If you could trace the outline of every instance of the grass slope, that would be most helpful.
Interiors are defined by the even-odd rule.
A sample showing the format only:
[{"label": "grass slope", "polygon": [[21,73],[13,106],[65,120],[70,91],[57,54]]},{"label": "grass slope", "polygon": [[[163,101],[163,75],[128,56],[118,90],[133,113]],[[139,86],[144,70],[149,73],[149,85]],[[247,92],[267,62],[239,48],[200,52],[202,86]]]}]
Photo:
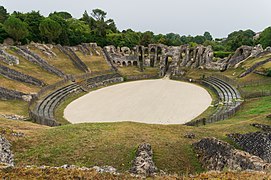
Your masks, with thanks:
[{"label": "grass slope", "polygon": [[[255,122],[267,124],[271,124],[270,120],[264,117],[270,112],[271,106],[271,97],[264,97],[266,98],[251,99],[245,103],[243,109],[233,118],[198,128],[179,125],[150,125],[128,122],[118,123],[86,124],[68,125],[60,127],[43,129],[33,132],[33,135],[13,141],[13,146],[16,162],[20,165],[32,164],[43,165],[60,166],[64,164],[73,164],[81,166],[107,165],[111,165],[122,171],[128,170],[131,164],[137,145],[144,142],[151,143],[154,151],[154,159],[156,164],[159,168],[168,172],[181,173],[194,173],[203,171],[199,164],[191,146],[192,143],[197,141],[204,137],[215,137],[230,142],[226,135],[229,133],[244,133],[258,131],[249,124]],[[192,132],[196,134],[196,139],[193,140],[182,137],[188,132]]]}]

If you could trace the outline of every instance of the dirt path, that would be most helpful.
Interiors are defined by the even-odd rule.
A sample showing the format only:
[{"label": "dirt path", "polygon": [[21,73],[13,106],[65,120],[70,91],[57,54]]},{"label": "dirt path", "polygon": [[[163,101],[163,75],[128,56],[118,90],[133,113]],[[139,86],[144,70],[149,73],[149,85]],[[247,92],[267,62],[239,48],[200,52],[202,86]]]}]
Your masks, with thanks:
[{"label": "dirt path", "polygon": [[114,122],[129,121],[153,124],[182,124],[188,122],[198,116],[210,106],[212,100],[211,97],[206,90],[193,84],[186,83],[164,79],[160,79],[158,80],[150,80],[130,82],[107,87],[90,93],[72,102],[64,111],[64,117],[72,123],[95,122]]}]

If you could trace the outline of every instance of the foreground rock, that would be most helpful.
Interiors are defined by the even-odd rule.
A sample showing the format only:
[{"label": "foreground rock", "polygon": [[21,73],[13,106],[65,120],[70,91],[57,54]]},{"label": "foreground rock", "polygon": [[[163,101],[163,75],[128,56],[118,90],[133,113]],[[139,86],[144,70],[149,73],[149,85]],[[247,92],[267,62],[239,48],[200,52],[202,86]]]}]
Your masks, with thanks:
[{"label": "foreground rock", "polygon": [[[243,149],[247,152],[260,157],[261,158],[266,162],[271,163],[271,133],[269,132],[255,132],[257,133],[239,134],[233,134],[227,135]],[[266,129],[268,127],[264,126],[262,128]]]},{"label": "foreground rock", "polygon": [[150,144],[144,143],[139,146],[136,153],[136,157],[133,162],[132,168],[130,170],[131,173],[140,175],[151,176],[155,174],[158,170],[153,161],[153,152]]},{"label": "foreground rock", "polygon": [[7,167],[14,166],[14,162],[13,155],[11,151],[11,145],[8,140],[3,137],[0,134],[0,168],[3,167]]},{"label": "foreground rock", "polygon": [[227,143],[219,140],[215,138],[205,138],[194,144],[193,145],[198,155],[199,159],[205,169],[212,170],[221,171],[226,169],[233,170],[249,170],[262,171],[266,171],[271,169],[271,164],[267,163],[266,163],[260,158],[256,156],[253,156],[248,153],[236,149]]}]

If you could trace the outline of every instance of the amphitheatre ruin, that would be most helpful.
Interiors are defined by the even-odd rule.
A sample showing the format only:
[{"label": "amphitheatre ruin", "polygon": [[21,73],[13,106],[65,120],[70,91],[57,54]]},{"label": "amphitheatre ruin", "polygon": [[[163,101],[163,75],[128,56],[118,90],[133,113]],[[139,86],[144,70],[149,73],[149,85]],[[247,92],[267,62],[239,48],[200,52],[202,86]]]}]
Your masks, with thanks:
[{"label": "amphitheatre ruin", "polygon": [[[10,127],[21,127],[14,122],[25,123],[23,132],[29,137],[22,141],[30,146],[19,145],[26,151],[15,149],[16,162],[21,161],[25,163],[37,142],[41,143],[44,150],[40,152],[36,149],[38,156],[42,156],[41,160],[37,160],[39,164],[54,165],[53,161],[47,161],[45,155],[65,163],[74,163],[78,161],[60,159],[62,153],[69,157],[66,151],[59,150],[55,152],[54,145],[61,149],[60,145],[64,139],[74,143],[80,143],[80,147],[69,146],[87,155],[92,153],[96,156],[90,156],[91,161],[97,161],[97,165],[104,165],[103,162],[111,163],[121,169],[120,163],[127,169],[130,164],[131,157],[126,155],[134,151],[134,147],[144,142],[151,143],[152,147],[148,144],[139,145],[137,155],[130,172],[137,173],[143,172],[148,175],[155,173],[157,170],[152,159],[153,152],[159,154],[154,160],[160,170],[169,167],[164,162],[167,156],[171,158],[169,162],[172,172],[176,171],[175,165],[179,164],[178,153],[183,155],[181,172],[186,164],[191,171],[197,171],[193,163],[200,163],[205,170],[223,170],[226,166],[233,170],[244,170],[248,169],[264,171],[270,169],[270,147],[265,144],[270,142],[269,133],[270,127],[265,125],[270,117],[266,117],[268,109],[263,110],[264,115],[252,116],[254,112],[243,115],[244,110],[258,106],[264,106],[252,98],[267,98],[264,102],[270,100],[270,91],[251,92],[250,87],[270,86],[270,78],[266,76],[265,67],[269,67],[271,60],[271,48],[263,49],[261,45],[253,46],[242,46],[226,58],[216,58],[212,47],[200,45],[193,47],[188,45],[176,46],[168,46],[161,44],[151,44],[146,47],[139,45],[133,48],[108,46],[100,47],[95,43],[85,43],[75,46],[68,46],[34,43],[26,45],[20,45],[16,46],[4,44],[0,46],[0,74],[1,80],[0,93],[2,110],[0,110],[1,121],[7,124],[11,122]],[[137,158],[141,159],[140,154],[141,150],[148,154],[148,158],[143,160],[149,166],[147,170],[138,165]],[[241,147],[243,151],[237,149],[228,143],[217,140],[222,137],[230,139]],[[10,152],[4,156],[6,165],[14,165],[13,156]],[[212,157],[219,156],[214,152],[209,151],[208,147],[214,149],[221,155],[216,162]],[[116,148],[120,152],[113,156],[107,151]],[[257,128],[261,128],[264,132],[255,132]],[[77,156],[80,162],[85,163],[85,160]],[[264,148],[264,153],[260,153],[259,147]],[[100,151],[106,159],[100,159]],[[33,137],[38,139],[34,142],[30,141]],[[196,151],[197,156],[193,154],[192,148]],[[175,148],[183,145],[185,149]],[[86,148],[81,149],[85,141]],[[190,155],[194,158],[190,164]],[[217,138],[203,138],[211,136]],[[73,137],[80,136],[79,140]],[[50,152],[57,153],[51,156]],[[268,140],[262,141],[266,136]],[[100,146],[101,141],[105,143]],[[251,120],[246,121],[251,116]]]}]

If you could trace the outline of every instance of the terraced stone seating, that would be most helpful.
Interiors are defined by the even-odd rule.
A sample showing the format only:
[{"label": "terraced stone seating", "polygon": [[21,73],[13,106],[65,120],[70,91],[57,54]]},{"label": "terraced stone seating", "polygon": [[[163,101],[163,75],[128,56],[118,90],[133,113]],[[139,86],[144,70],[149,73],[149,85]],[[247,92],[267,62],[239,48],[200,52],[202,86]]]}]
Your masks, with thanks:
[{"label": "terraced stone seating", "polygon": [[231,85],[222,80],[211,76],[203,80],[203,82],[213,87],[217,93],[220,99],[220,104],[222,105],[218,107],[216,113],[212,115],[209,119],[209,121],[214,121],[214,119],[216,119],[215,121],[217,121],[225,119],[229,117],[235,113],[235,112],[241,104],[241,96],[237,89]]},{"label": "terraced stone seating", "polygon": [[37,104],[36,108],[32,112],[30,109],[30,117],[37,123],[50,126],[56,126],[60,125],[56,120],[54,116],[54,114],[55,110],[60,103],[68,96],[73,93],[82,91],[86,91],[93,88],[101,86],[106,86],[106,85],[123,81],[123,77],[122,77],[118,74],[109,74],[105,75],[102,75],[90,78],[84,81],[79,84],[74,83],[58,89],[48,95]]}]

